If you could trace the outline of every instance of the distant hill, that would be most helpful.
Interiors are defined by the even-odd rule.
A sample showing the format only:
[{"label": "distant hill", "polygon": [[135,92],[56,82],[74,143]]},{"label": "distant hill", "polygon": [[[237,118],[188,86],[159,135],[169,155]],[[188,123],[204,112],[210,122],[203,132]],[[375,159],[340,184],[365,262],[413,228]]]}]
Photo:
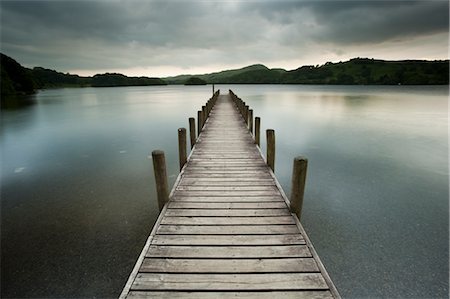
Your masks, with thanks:
[{"label": "distant hill", "polygon": [[30,96],[26,96],[34,93],[38,89],[65,87],[86,87],[90,86],[95,87],[132,86],[167,85],[165,81],[159,78],[139,77],[130,77],[120,74],[99,74],[92,77],[83,77],[76,75],[66,73],[66,74],[53,70],[40,67],[36,67],[32,69],[25,68],[12,58],[0,53],[1,81],[1,97],[0,108],[9,108],[22,106],[30,103]]},{"label": "distant hill", "polygon": [[[183,84],[191,77],[196,77],[201,79],[205,81],[210,84],[213,83],[233,83],[237,80],[239,80],[238,77],[244,74],[249,73],[266,72],[264,71],[270,70],[266,66],[259,64],[252,65],[240,69],[228,70],[206,74],[194,75],[182,75],[171,77],[162,78],[168,83],[171,84]],[[236,80],[232,78],[234,77],[238,78]]]},{"label": "distant hill", "polygon": [[33,92],[36,87],[31,70],[23,67],[18,62],[11,58],[3,54],[0,54],[1,82],[1,95],[29,94],[33,93]]},{"label": "distant hill", "polygon": [[113,86],[137,86],[160,85],[168,84],[160,78],[138,77],[130,77],[120,74],[101,74],[90,77],[83,77],[72,74],[57,72],[57,71],[40,67],[35,67],[32,69],[25,68],[12,58],[0,53],[1,79],[1,92],[2,96],[24,94],[32,94],[36,89],[64,87],[83,87],[90,86],[94,87]]},{"label": "distant hill", "polygon": [[206,81],[201,79],[197,77],[191,77],[185,81],[184,85],[206,85],[207,83]]},{"label": "distant hill", "polygon": [[289,71],[282,69],[270,69],[263,65],[254,65],[239,69],[199,75],[183,75],[172,77],[162,78],[170,84],[181,84],[190,77],[194,76],[206,81],[207,83],[242,84],[338,84],[361,85],[365,84],[378,85],[393,85],[402,84],[406,85],[449,84],[449,60],[435,61],[409,60],[401,61],[388,61],[363,58],[356,58],[345,62],[333,63],[329,62],[321,66],[303,66],[297,69]]},{"label": "distant hill", "polygon": [[168,85],[164,81],[158,78],[140,77],[128,77],[124,75],[115,73],[108,73],[104,74],[98,74],[92,77],[91,82],[91,87],[105,87],[128,86],[140,86],[161,85]]},{"label": "distant hill", "polygon": [[364,84],[389,85],[403,84],[404,85],[449,84],[449,61],[423,61],[419,60],[389,61],[361,58],[356,58],[346,62],[332,63],[327,63],[321,66],[304,66],[295,70],[286,72],[283,76],[282,83],[292,84],[296,84],[300,83],[305,84],[356,84],[360,85]]},{"label": "distant hill", "polygon": [[68,87],[91,86],[92,77],[82,77],[77,75],[67,74],[62,73],[57,71],[40,67],[36,67],[31,70],[34,80],[36,84],[37,88],[45,88]]},{"label": "distant hill", "polygon": [[118,86],[140,86],[174,84],[185,84],[194,77],[197,82],[212,84],[222,83],[229,84],[362,84],[391,85],[395,84],[414,85],[449,84],[449,60],[428,61],[418,60],[388,61],[363,58],[355,58],[345,62],[332,63],[328,62],[320,66],[307,65],[290,71],[278,68],[270,69],[263,65],[257,64],[238,69],[221,71],[207,74],[193,75],[181,75],[167,78],[131,77],[114,73],[99,74],[92,77],[83,77],[76,75],[58,72],[40,67],[29,69],[22,66],[12,58],[0,53],[1,79],[1,95],[31,94],[35,90],[41,88],[70,87],[78,87],[91,86],[95,87]]}]

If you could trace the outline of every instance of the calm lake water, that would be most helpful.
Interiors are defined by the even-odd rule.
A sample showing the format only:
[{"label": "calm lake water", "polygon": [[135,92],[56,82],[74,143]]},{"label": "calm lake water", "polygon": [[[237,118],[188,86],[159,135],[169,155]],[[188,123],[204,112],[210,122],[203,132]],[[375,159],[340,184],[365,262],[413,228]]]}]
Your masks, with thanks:
[{"label": "calm lake water", "polygon": [[[448,86],[418,86],[412,87],[237,85],[217,86],[225,93],[230,88],[253,108],[256,116],[260,116],[262,129],[275,128],[277,148],[275,172],[285,191],[289,191],[293,157],[301,154],[308,157],[309,165],[302,223],[343,298],[383,297],[388,298],[448,298],[449,275]],[[35,97],[36,104],[20,110],[2,111],[0,133],[1,153],[1,297],[117,297],[126,281],[158,215],[152,167],[148,156],[153,149],[166,151],[170,185],[178,175],[177,128],[188,126],[188,120],[211,95],[211,87],[166,86],[150,87],[60,89],[40,91]]]}]

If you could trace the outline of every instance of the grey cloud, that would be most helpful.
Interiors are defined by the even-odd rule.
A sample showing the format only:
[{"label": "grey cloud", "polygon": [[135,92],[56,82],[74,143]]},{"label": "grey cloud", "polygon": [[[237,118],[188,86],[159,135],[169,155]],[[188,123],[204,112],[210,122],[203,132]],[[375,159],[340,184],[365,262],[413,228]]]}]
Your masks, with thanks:
[{"label": "grey cloud", "polygon": [[306,58],[322,46],[347,50],[353,45],[369,44],[448,31],[448,1],[442,1],[226,1],[133,1],[1,1],[1,50],[28,65],[38,65],[55,68],[60,70],[81,69],[129,68],[139,66],[171,65],[185,67],[218,63],[243,64],[250,62],[269,63],[273,61]]},{"label": "grey cloud", "polygon": [[449,12],[449,5],[447,1],[375,1],[366,3],[344,2],[337,2],[326,5],[315,4],[310,6],[315,17],[319,28],[315,33],[314,37],[318,40],[339,43],[374,43],[394,39],[401,39],[413,36],[437,33],[442,32],[448,32]]}]

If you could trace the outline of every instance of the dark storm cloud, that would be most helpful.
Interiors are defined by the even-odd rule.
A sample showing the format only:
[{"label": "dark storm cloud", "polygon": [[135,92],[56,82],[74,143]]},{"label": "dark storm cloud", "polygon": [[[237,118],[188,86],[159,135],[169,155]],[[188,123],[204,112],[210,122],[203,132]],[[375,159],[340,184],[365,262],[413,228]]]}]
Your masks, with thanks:
[{"label": "dark storm cloud", "polygon": [[440,33],[448,33],[448,1],[198,1],[179,1],[1,1],[1,50],[28,65],[41,65],[62,70],[83,69],[131,68],[141,66],[171,66],[188,67],[193,65],[228,64],[243,64],[253,61],[265,62],[306,59],[312,55],[316,55],[319,49],[329,48],[335,52],[351,51],[353,46],[362,44],[375,45],[380,42],[410,39]]},{"label": "dark storm cloud", "polygon": [[302,21],[307,20],[311,26],[309,35],[313,40],[341,43],[370,43],[425,34],[430,34],[442,32],[448,32],[449,20],[449,3],[445,1],[382,1],[378,0],[372,1],[312,1],[264,2],[256,7],[254,1],[246,4],[248,10],[253,6],[262,16],[273,22],[298,25],[298,30],[306,30],[302,25]]},{"label": "dark storm cloud", "polygon": [[321,28],[316,32],[315,36],[320,40],[324,40],[333,41],[339,43],[371,43],[383,41],[391,39],[401,39],[424,34],[432,34],[442,32],[448,32],[449,20],[449,5],[447,1],[375,1],[366,3],[352,2],[335,2],[324,5],[321,3],[311,5],[312,12]]}]

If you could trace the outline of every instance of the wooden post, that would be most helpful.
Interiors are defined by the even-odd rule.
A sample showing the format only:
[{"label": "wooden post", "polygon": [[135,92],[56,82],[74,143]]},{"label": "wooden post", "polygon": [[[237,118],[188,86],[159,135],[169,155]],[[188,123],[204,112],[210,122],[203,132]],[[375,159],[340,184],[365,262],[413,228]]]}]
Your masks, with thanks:
[{"label": "wooden post", "polygon": [[260,117],[255,117],[255,132],[254,134],[255,138],[255,142],[259,147],[260,145]]},{"label": "wooden post", "polygon": [[244,118],[246,122],[247,126],[249,122],[249,107],[247,104],[245,107],[244,114]]},{"label": "wooden post", "polygon": [[157,195],[159,210],[161,211],[168,200],[169,191],[168,190],[167,176],[165,159],[164,152],[159,150],[152,151],[152,155],[153,163],[155,179],[156,183]]},{"label": "wooden post", "polygon": [[213,96],[215,93],[215,87],[213,83],[212,85],[212,90]]},{"label": "wooden post", "polygon": [[191,150],[195,144],[196,139],[195,124],[195,118],[191,117],[190,119],[189,117],[189,124],[190,134],[190,138]]},{"label": "wooden post", "polygon": [[249,110],[248,121],[249,121],[248,125],[250,133],[254,134],[253,133],[253,110],[251,109]]},{"label": "wooden post", "polygon": [[197,131],[197,135],[199,136],[202,130],[203,121],[202,116],[202,111],[198,111],[197,120],[197,127],[198,125]]},{"label": "wooden post", "polygon": [[273,129],[268,129],[266,130],[267,148],[267,163],[268,165],[272,170],[274,173],[275,153],[275,133]]},{"label": "wooden post", "polygon": [[291,192],[290,205],[291,211],[295,213],[300,220],[302,209],[303,201],[305,186],[306,177],[308,160],[304,157],[300,156],[294,159],[292,178]]},{"label": "wooden post", "polygon": [[179,154],[179,158],[180,170],[182,169],[185,164],[187,160],[187,152],[186,148],[187,146],[186,129],[184,128],[179,128],[178,131],[178,136]]},{"label": "wooden post", "polygon": [[208,116],[207,114],[206,107],[207,106],[202,106],[202,113],[203,117],[202,128],[205,123]]}]

